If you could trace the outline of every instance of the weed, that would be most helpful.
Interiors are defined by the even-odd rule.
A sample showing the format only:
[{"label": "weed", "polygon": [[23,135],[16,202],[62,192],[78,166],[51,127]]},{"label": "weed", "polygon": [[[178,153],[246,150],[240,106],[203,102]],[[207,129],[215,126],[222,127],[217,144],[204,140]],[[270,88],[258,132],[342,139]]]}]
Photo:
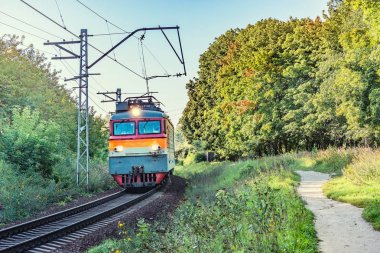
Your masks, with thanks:
[{"label": "weed", "polygon": [[179,168],[177,173],[187,178],[190,185],[186,192],[186,200],[170,218],[171,222],[167,223],[168,217],[152,225],[148,224],[141,220],[137,224],[137,229],[125,232],[121,229],[124,238],[118,242],[118,250],[125,252],[317,252],[317,242],[313,222],[313,215],[304,206],[302,201],[295,192],[296,178],[289,168],[291,163],[290,156],[272,157],[256,160],[232,163],[201,163]]}]

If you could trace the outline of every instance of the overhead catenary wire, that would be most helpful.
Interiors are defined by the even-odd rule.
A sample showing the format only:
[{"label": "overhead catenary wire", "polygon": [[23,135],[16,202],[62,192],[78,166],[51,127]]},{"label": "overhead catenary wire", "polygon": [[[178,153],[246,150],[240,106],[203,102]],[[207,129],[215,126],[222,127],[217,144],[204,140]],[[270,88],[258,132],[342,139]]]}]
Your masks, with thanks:
[{"label": "overhead catenary wire", "polygon": [[[61,38],[60,37],[54,34],[45,31],[22,20],[12,16],[4,12],[0,11],[0,13],[1,13],[10,17],[22,23],[40,31],[42,31],[48,34],[57,38]],[[44,37],[35,34],[21,29],[11,25],[1,22],[0,23],[11,28],[30,35],[44,41],[48,41],[48,39]],[[65,61],[61,61],[62,64],[65,69],[72,75],[74,75],[75,70],[71,67],[71,65],[64,60]],[[54,48],[56,52],[55,54],[44,50],[38,49],[36,49],[37,51],[47,53],[45,54],[54,55],[60,55],[60,51],[57,50],[59,49]],[[89,98],[99,109],[108,114],[109,112],[106,111],[100,106],[90,97]],[[91,77],[95,82],[98,86],[105,90],[107,89],[99,83],[92,75]],[[25,48],[27,48],[26,49],[31,47],[29,46],[21,44],[17,45]],[[57,77],[57,78],[62,81],[66,81],[64,79],[58,76]],[[96,96],[90,91],[92,95]]]},{"label": "overhead catenary wire", "polygon": [[64,20],[62,14],[62,13],[58,4],[57,0],[55,0],[56,5],[59,12],[62,23],[65,28],[66,26],[64,22]]},{"label": "overhead catenary wire", "polygon": [[143,75],[145,79],[146,83],[147,92],[149,95],[149,80],[147,76],[147,70],[145,60],[144,52],[142,42],[145,37],[145,31],[144,34],[140,37],[139,42],[140,42],[141,54],[140,61],[142,58],[142,69]]},{"label": "overhead catenary wire", "polygon": [[[44,50],[38,49],[34,47],[33,46],[32,44],[28,45],[26,45],[19,43],[21,44],[17,44],[16,47],[20,47],[19,46],[24,48],[25,50],[28,49],[32,49],[39,53],[42,53],[40,52],[51,55],[55,55],[55,54]],[[6,38],[3,38],[7,35],[4,35],[0,38],[4,40]],[[8,34],[9,38],[11,38],[10,34],[9,36]]]},{"label": "overhead catenary wire", "polygon": [[[14,26],[1,22],[0,23],[11,28],[17,30],[35,37],[40,39],[44,41],[45,41],[49,40],[45,38],[29,32],[27,32]],[[92,102],[101,110],[108,114],[108,112],[106,111],[101,107],[90,97],[89,97]],[[48,54],[55,55],[52,53],[47,51],[36,49],[38,51],[44,52]],[[18,45],[26,48],[30,48],[31,47],[22,44]],[[63,64],[64,67],[70,72],[68,68]],[[57,78],[62,80],[62,78],[58,77]],[[19,20],[21,22],[25,22],[20,20]],[[35,27],[33,27],[37,29],[39,28]],[[58,54],[60,53],[58,52],[57,52]],[[68,65],[69,66],[71,67],[72,66]]]},{"label": "overhead catenary wire", "polygon": [[[74,71],[70,65],[64,60],[63,62],[62,60],[62,64],[71,75],[74,75]],[[89,96],[87,97],[101,110],[105,113],[107,114],[110,113],[106,111],[100,106]],[[92,90],[88,90],[88,91],[91,95],[96,96],[95,94],[90,91]],[[79,87],[79,83],[78,80],[75,80],[75,81]],[[74,87],[73,89],[75,89]]]},{"label": "overhead catenary wire", "polygon": [[[64,39],[54,34],[44,30],[36,26],[30,24],[20,19],[6,13],[0,10],[0,14],[1,13],[19,22],[29,26],[35,29],[43,32],[50,35],[51,36],[64,40]],[[14,29],[30,35],[42,40],[47,41],[48,41],[48,39],[29,32],[27,32],[21,29],[14,26],[12,26],[8,24],[0,22],[1,23],[4,25],[5,25]],[[45,54],[53,55],[57,55],[55,54],[44,50],[38,49],[36,49],[37,51],[47,53]],[[91,76],[92,78],[97,84],[99,86],[103,89],[106,90],[106,88],[99,83],[93,76]],[[31,47],[22,44],[18,45],[21,46],[25,48],[29,48]],[[74,72],[75,72],[72,68],[70,64],[66,63],[69,68]],[[56,49],[56,53],[59,54],[59,53]],[[69,73],[73,74],[72,72]],[[64,64],[64,62],[61,63]],[[68,68],[66,67],[65,67],[66,69]]]},{"label": "overhead catenary wire", "polygon": [[13,19],[18,21],[18,22],[22,23],[26,25],[42,32],[44,32],[44,33],[57,38],[60,39],[64,40],[65,39],[61,37],[49,32],[37,27],[22,20],[11,15],[0,10],[0,13]]},{"label": "overhead catenary wire", "polygon": [[[17,30],[30,35],[39,39],[44,40],[42,41],[47,41],[48,39],[37,35],[29,32],[27,32],[14,26],[12,26],[2,22],[0,22],[0,24],[2,24],[12,28],[13,29]],[[56,54],[46,51],[38,49],[34,49],[40,52],[43,52],[52,55],[56,55]],[[24,44],[20,44],[17,46],[21,46],[27,49],[31,47],[30,46],[22,45]],[[17,19],[18,21],[26,24],[27,23],[19,19]],[[43,30],[39,28],[31,25],[34,28],[39,30]],[[60,53],[56,50],[56,51],[58,54]],[[61,78],[57,77],[60,79],[63,79]]]},{"label": "overhead catenary wire", "polygon": [[116,25],[105,18],[89,7],[79,0],[76,0],[76,1],[87,9],[100,18],[107,22],[113,26],[117,28],[125,33],[131,33]]},{"label": "overhead catenary wire", "polygon": [[[77,35],[71,31],[54,20],[48,16],[31,5],[25,1],[23,0],[19,0],[23,3],[38,13],[52,22],[66,31],[72,35],[77,38],[79,38],[81,37]],[[112,60],[132,73],[141,78],[144,79],[142,76],[124,64],[118,61],[118,60],[107,55],[106,57]],[[89,43],[87,43],[89,46],[98,52],[102,54],[104,54],[104,52],[100,50],[91,44]]]},{"label": "overhead catenary wire", "polygon": [[[105,21],[108,25],[109,24],[122,31],[124,33],[113,33],[111,34],[109,30],[107,31],[109,32],[108,34],[104,34],[90,35],[91,36],[96,36],[107,35],[112,36],[110,35],[117,34],[129,34],[132,32],[127,31],[119,26],[113,23],[95,11],[81,1],[80,0],[76,0],[76,1],[87,9],[94,14]],[[144,47],[148,50],[149,53],[153,58],[161,67],[164,70],[165,74],[169,76],[168,72],[163,65],[151,51],[147,46],[142,43]],[[138,40],[140,39],[140,38],[134,35],[132,36]]]},{"label": "overhead catenary wire", "polygon": [[103,36],[118,35],[128,34],[131,32],[109,32],[109,33],[93,34],[89,34],[88,37],[92,37]]},{"label": "overhead catenary wire", "polygon": [[[72,66],[68,63],[67,62],[66,60],[62,60],[62,63],[66,63],[69,69],[70,67],[71,71],[69,71],[71,75],[75,76],[75,71]],[[99,83],[93,76],[90,76],[95,82],[98,86],[105,90],[107,90],[104,86]],[[58,52],[56,48],[54,49]]]},{"label": "overhead catenary wire", "polygon": [[161,67],[164,71],[166,75],[169,75],[168,71],[166,69],[157,58],[145,44],[143,42],[142,46],[143,44],[143,47],[145,47],[149,53]]},{"label": "overhead catenary wire", "polygon": [[42,37],[26,31],[18,28],[14,26],[10,25],[0,21],[0,24],[7,26],[11,28],[22,32],[30,35],[34,37],[38,38],[42,40],[46,40],[46,39]]},{"label": "overhead catenary wire", "polygon": [[[107,28],[109,34],[110,33],[109,24],[108,20],[107,22],[106,20],[106,24]],[[111,35],[109,35],[109,36],[111,47],[113,47],[113,43]],[[113,53],[114,57],[116,60],[116,55],[114,50]]]},{"label": "overhead catenary wire", "polygon": [[[66,60],[62,60],[62,62],[61,60],[62,64],[70,74],[74,76],[75,75],[74,73],[75,71],[70,64],[67,63]],[[95,78],[94,81],[96,81],[97,84],[104,89],[105,89],[100,83],[99,84]],[[77,83],[79,86],[78,80],[75,80]],[[58,50],[56,49],[55,49],[56,51]]]}]

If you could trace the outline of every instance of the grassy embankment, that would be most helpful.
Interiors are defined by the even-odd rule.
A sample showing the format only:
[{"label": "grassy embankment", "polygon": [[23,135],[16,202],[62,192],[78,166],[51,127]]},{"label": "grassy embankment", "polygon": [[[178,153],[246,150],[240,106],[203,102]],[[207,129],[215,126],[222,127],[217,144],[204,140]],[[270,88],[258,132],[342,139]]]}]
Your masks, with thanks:
[{"label": "grassy embankment", "polygon": [[120,224],[123,240],[109,240],[89,252],[93,252],[226,252],[317,252],[317,240],[313,224],[313,215],[304,207],[303,203],[296,193],[295,189],[298,177],[290,170],[294,160],[292,156],[270,157],[257,160],[232,163],[228,162],[211,164],[203,163],[177,168],[177,174],[188,179],[189,185],[185,195],[185,200],[170,218],[164,217],[153,225],[140,220],[135,231],[127,230]]},{"label": "grassy embankment", "polygon": [[295,169],[305,169],[334,174],[334,178],[328,182],[323,187],[324,193],[330,198],[340,201],[350,203],[356,206],[365,208],[362,217],[371,223],[375,229],[380,230],[380,158],[380,150],[362,149],[333,149],[316,153],[306,154],[296,160]]},{"label": "grassy embankment", "polygon": [[256,252],[317,252],[317,242],[313,224],[313,215],[305,209],[295,190],[299,177],[291,172],[297,170],[312,170],[331,174],[335,177],[324,186],[324,192],[331,198],[364,207],[363,217],[374,225],[376,229],[380,229],[380,187],[378,183],[380,178],[380,151],[373,151],[369,149],[329,149],[331,150],[263,158],[258,160],[233,163],[200,163],[178,168],[176,173],[188,179],[189,184],[184,201],[170,219],[164,217],[153,225],[140,220],[135,231],[127,230],[120,224],[123,240],[109,240],[90,251],[90,253],[115,251],[134,252],[233,252],[251,251]]},{"label": "grassy embankment", "polygon": [[94,193],[106,190],[115,185],[112,179],[108,174],[107,165],[101,162],[91,161],[91,183],[88,190],[84,187],[76,187],[75,178],[75,161],[69,159],[53,167],[54,176],[49,178],[45,178],[38,173],[31,171],[22,173],[16,169],[11,165],[0,160],[0,229],[3,225],[18,219],[27,218],[38,212],[44,211],[48,207],[53,204],[57,204],[62,206],[80,196],[89,196]]}]

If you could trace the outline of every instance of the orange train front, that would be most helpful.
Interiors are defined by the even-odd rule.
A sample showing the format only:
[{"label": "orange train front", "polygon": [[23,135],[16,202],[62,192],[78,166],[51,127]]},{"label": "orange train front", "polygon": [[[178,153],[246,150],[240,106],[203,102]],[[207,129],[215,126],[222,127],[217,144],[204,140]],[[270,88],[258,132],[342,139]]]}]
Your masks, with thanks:
[{"label": "orange train front", "polygon": [[109,171],[119,186],[126,188],[133,188],[154,186],[163,182],[169,173],[173,172],[175,164],[174,151],[174,128],[167,115],[163,112],[159,106],[159,102],[154,102],[154,97],[150,96],[129,98],[116,104],[116,113],[112,115],[110,122],[109,153]]}]

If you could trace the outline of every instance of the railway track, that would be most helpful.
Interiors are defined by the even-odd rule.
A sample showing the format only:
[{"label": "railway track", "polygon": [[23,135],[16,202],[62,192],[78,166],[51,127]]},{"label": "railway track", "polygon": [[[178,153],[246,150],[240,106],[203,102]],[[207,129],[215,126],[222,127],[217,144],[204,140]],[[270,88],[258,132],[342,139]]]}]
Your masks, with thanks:
[{"label": "railway track", "polygon": [[151,196],[159,189],[156,188],[142,194],[128,194],[123,191],[91,202],[83,205],[41,218],[0,230],[0,252],[24,252],[28,250],[31,252],[38,252],[38,250],[29,250],[39,245],[48,243],[59,238],[63,238],[74,232],[81,234],[86,233],[79,230],[83,230],[89,232],[93,229],[97,228],[96,223],[100,221],[109,220],[117,214]]}]

